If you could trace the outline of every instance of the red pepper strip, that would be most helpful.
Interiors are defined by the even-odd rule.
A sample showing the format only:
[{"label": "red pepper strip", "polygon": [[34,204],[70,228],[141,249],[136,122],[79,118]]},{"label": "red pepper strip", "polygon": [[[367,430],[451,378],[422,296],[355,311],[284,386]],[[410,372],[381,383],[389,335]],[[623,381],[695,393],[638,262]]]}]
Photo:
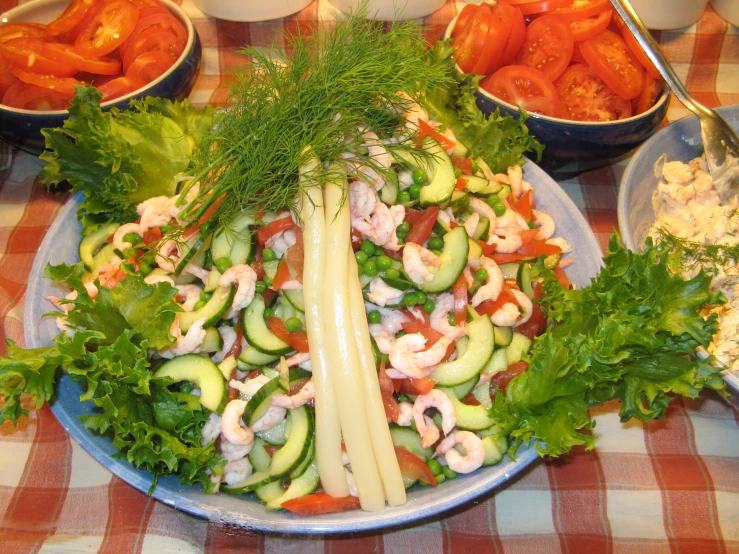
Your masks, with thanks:
[{"label": "red pepper strip", "polygon": [[557,266],[554,270],[555,277],[565,288],[570,288],[571,284],[569,279],[564,270]]},{"label": "red pepper strip", "polygon": [[287,262],[291,270],[291,273],[298,282],[302,283],[302,279],[304,260],[304,247],[302,230],[299,227],[295,229],[296,238],[296,242],[293,246],[289,247],[286,253]]},{"label": "red pepper strip", "polygon": [[552,244],[548,244],[544,241],[533,240],[523,245],[514,253],[506,254],[503,253],[491,255],[491,259],[498,264],[536,258],[542,255],[551,255],[563,252],[560,247]]},{"label": "red pepper strip", "polygon": [[405,220],[411,225],[415,225],[419,221],[424,218],[425,210],[419,210],[412,208],[406,208],[405,215]]},{"label": "red pepper strip", "polygon": [[535,204],[534,194],[532,188],[523,194],[518,200],[515,205],[514,209],[524,217],[528,221],[530,221],[532,216],[532,209],[535,209],[536,205]]},{"label": "red pepper strip", "polygon": [[418,321],[426,326],[430,326],[430,317],[422,307],[420,307],[414,310],[410,310],[409,308],[404,308],[400,311],[413,321]]},{"label": "red pepper strip", "polygon": [[418,395],[428,394],[435,387],[436,382],[426,376],[422,378],[414,379],[412,378],[393,381],[400,381],[400,386],[398,390],[401,394]]},{"label": "red pepper strip", "polygon": [[395,445],[395,450],[401,474],[405,477],[420,480],[435,487],[437,486],[436,480],[434,474],[427,465],[421,458],[401,447]]},{"label": "red pepper strip", "polygon": [[242,342],[243,336],[243,328],[241,322],[241,311],[237,319],[236,330],[236,339],[228,355],[233,355],[237,360],[241,352]]},{"label": "red pepper strip", "polygon": [[278,219],[259,229],[257,233],[257,238],[260,244],[264,245],[269,238],[294,226],[294,222],[290,216],[286,216],[285,218]]},{"label": "red pepper strip", "polygon": [[522,240],[522,246],[529,243],[534,240],[538,233],[539,233],[539,229],[531,229],[527,230],[521,231],[520,236]]},{"label": "red pepper strip", "polygon": [[497,373],[492,377],[490,384],[490,390],[491,398],[495,393],[496,387],[501,393],[505,393],[506,386],[516,377],[528,369],[529,365],[527,362],[521,361],[509,365],[505,371]]},{"label": "red pepper strip", "polygon": [[458,278],[452,288],[454,299],[454,313],[458,325],[463,325],[466,320],[467,315],[468,295],[468,289],[466,281],[463,274],[458,277]]},{"label": "red pepper strip", "polygon": [[445,150],[449,150],[455,148],[455,143],[432,127],[429,123],[420,119],[418,121],[419,130],[418,137],[420,143],[426,135],[436,140]]},{"label": "red pepper strip", "polygon": [[401,390],[403,385],[404,379],[391,379],[394,390],[397,394]]},{"label": "red pepper strip", "polygon": [[472,163],[471,159],[466,157],[451,156],[451,158],[453,165],[459,168],[463,174],[471,175],[473,174]]},{"label": "red pepper strip", "polygon": [[309,350],[307,335],[306,331],[301,331],[293,333],[288,332],[285,327],[284,322],[280,319],[276,317],[267,317],[267,323],[268,327],[272,333],[295,350],[302,353],[307,353]]},{"label": "red pepper strip", "polygon": [[267,306],[271,305],[271,304],[277,295],[277,294],[273,289],[269,288],[267,288],[262,294],[263,299],[264,297],[265,305]]},{"label": "red pepper strip", "polygon": [[[542,334],[546,328],[547,323],[547,319],[541,307],[537,302],[533,302],[532,314],[526,322],[516,327],[516,331],[532,339]],[[543,287],[541,282],[537,282],[534,288],[534,299],[540,299],[543,295]]]},{"label": "red pepper strip", "polygon": [[146,230],[143,235],[142,239],[143,239],[144,244],[149,245],[160,240],[163,236],[160,227],[154,227]]},{"label": "red pepper strip", "polygon": [[464,190],[465,187],[469,180],[464,178],[459,177],[458,179],[457,177],[455,189],[456,191],[460,191]]},{"label": "red pepper strip", "polygon": [[281,507],[293,513],[304,516],[311,516],[345,511],[358,509],[361,507],[359,498],[350,496],[339,498],[335,498],[324,492],[318,492],[304,496],[291,499],[282,503]]},{"label": "red pepper strip", "polygon": [[201,215],[196,224],[188,228],[182,235],[183,239],[186,239],[198,232],[202,226],[208,221],[209,221],[214,214],[218,209],[224,197],[222,196],[213,202],[213,204]]},{"label": "red pepper strip", "polygon": [[279,291],[284,283],[290,279],[290,269],[286,260],[284,256],[278,265],[277,271],[273,280],[272,286],[271,288],[276,291]]},{"label": "red pepper strip", "polygon": [[411,228],[406,239],[406,243],[410,242],[421,245],[428,239],[432,231],[440,209],[438,205],[434,205],[424,210],[424,214]]},{"label": "red pepper strip", "polygon": [[479,400],[475,397],[473,393],[471,393],[461,400],[463,404],[471,406],[476,406],[480,405],[480,404]]},{"label": "red pepper strip", "polygon": [[402,253],[399,251],[395,251],[384,248],[382,248],[383,253],[389,257],[397,260],[401,260],[402,262]]},{"label": "red pepper strip", "polygon": [[489,258],[495,253],[496,249],[496,245],[494,244],[487,244],[487,243],[483,241],[478,239],[477,241],[480,246],[482,247],[484,256]]},{"label": "red pepper strip", "polygon": [[260,260],[253,263],[252,266],[257,275],[257,280],[262,280],[265,275],[265,271]]},{"label": "red pepper strip", "polygon": [[[410,334],[422,334],[427,340],[424,350],[428,350],[430,348],[443,337],[443,334],[431,328],[429,324],[415,320],[402,324],[405,331]],[[455,347],[455,343],[452,341],[449,345],[441,361],[444,361],[449,358],[454,351]]]},{"label": "red pepper strip", "polygon": [[504,284],[500,294],[495,300],[485,300],[476,307],[477,312],[481,314],[486,314],[492,317],[492,315],[498,311],[505,303],[512,303],[518,306],[518,302],[513,294],[510,287],[506,284]]},{"label": "red pepper strip", "polygon": [[379,385],[385,411],[386,417],[397,423],[398,417],[400,413],[398,404],[393,394],[395,392],[393,383],[386,373],[384,360],[381,360],[380,367],[378,375]]}]

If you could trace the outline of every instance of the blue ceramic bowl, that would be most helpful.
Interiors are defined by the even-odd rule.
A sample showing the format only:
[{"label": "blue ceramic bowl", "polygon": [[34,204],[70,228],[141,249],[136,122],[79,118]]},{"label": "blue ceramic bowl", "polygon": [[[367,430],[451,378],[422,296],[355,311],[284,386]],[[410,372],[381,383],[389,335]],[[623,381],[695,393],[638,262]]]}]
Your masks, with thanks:
[{"label": "blue ceramic bowl", "polygon": [[[102,104],[102,108],[107,111],[114,107],[123,110],[127,108],[130,100],[152,96],[180,100],[185,99],[192,89],[198,74],[201,61],[201,45],[198,35],[192,22],[181,8],[171,0],[160,0],[183,25],[187,31],[188,39],[182,54],[169,70],[143,88],[111,101]],[[44,149],[44,138],[40,132],[42,128],[60,127],[67,116],[67,110],[44,111],[46,112],[17,109],[0,104],[0,138],[16,147],[36,155],[40,154]],[[0,24],[15,22],[28,22],[47,23],[53,21],[69,4],[71,0],[35,0],[12,9],[0,16]]]},{"label": "blue ceramic bowl", "polygon": [[[582,172],[609,164],[611,160],[629,152],[648,138],[656,131],[666,115],[670,96],[669,90],[666,86],[655,105],[649,110],[639,115],[622,120],[607,122],[588,122],[572,121],[530,113],[526,123],[530,132],[545,146],[544,156],[538,165],[558,179],[567,178]],[[520,114],[519,108],[493,96],[481,88],[477,93],[477,105],[484,114],[489,115],[498,109],[503,113],[519,118]],[[450,36],[456,22],[456,18],[451,21],[444,34],[445,39]]]}]

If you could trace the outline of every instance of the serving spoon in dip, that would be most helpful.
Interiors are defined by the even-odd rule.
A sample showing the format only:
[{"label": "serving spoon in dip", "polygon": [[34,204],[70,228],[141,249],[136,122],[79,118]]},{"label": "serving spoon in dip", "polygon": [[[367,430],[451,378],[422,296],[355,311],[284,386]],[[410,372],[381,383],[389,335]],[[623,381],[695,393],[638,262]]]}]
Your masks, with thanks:
[{"label": "serving spoon in dip", "polygon": [[720,115],[698,102],[691,96],[630,4],[628,0],[611,0],[614,7],[656,68],[680,101],[684,105],[699,118],[703,145],[708,168],[722,202],[726,204],[739,194],[739,140],[736,134]]}]

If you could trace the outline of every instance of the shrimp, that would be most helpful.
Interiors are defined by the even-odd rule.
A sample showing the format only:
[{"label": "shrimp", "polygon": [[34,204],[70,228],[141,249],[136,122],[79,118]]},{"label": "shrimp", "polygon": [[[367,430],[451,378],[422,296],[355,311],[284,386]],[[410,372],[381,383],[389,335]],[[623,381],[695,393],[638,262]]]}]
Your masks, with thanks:
[{"label": "shrimp", "polygon": [[510,302],[506,303],[491,316],[491,320],[494,325],[501,326],[517,326],[526,322],[531,316],[533,306],[531,301],[525,294],[520,291],[513,289],[511,292],[516,298],[518,305]]},{"label": "shrimp", "polygon": [[403,249],[403,264],[406,273],[413,282],[420,285],[433,279],[434,275],[430,270],[428,266],[432,266],[438,269],[442,265],[439,257],[429,250],[417,244],[408,242]]},{"label": "shrimp", "polygon": [[140,234],[140,225],[137,223],[129,223],[120,226],[114,234],[112,242],[114,247],[122,251],[133,246],[133,244],[124,240],[124,236],[130,233]]},{"label": "shrimp", "polygon": [[306,363],[306,362],[310,362],[310,352],[304,353],[298,353],[286,359],[286,364],[287,362],[288,367],[299,366]]},{"label": "shrimp", "polygon": [[394,288],[388,285],[379,277],[375,277],[370,283],[368,297],[369,301],[383,307],[387,304],[393,304],[399,301],[403,296],[403,291]]},{"label": "shrimp", "polygon": [[242,445],[238,445],[230,443],[224,437],[220,442],[220,451],[223,458],[229,461],[241,459],[249,453],[252,447],[252,444]]},{"label": "shrimp", "polygon": [[265,242],[265,246],[271,248],[275,253],[278,258],[282,257],[290,247],[296,244],[297,238],[295,231],[292,229],[287,229],[271,237]]},{"label": "shrimp", "polygon": [[170,239],[164,242],[159,248],[155,257],[156,264],[162,269],[170,273],[174,273],[175,270],[180,258],[180,248],[176,241]]},{"label": "shrimp", "polygon": [[452,326],[449,322],[449,314],[454,308],[454,296],[450,293],[444,293],[439,296],[436,301],[435,307],[430,316],[430,324],[431,328],[441,333],[445,336],[455,340],[467,332],[465,322],[460,322],[457,326]]},{"label": "shrimp", "polygon": [[252,425],[250,427],[251,430],[256,433],[270,429],[280,424],[285,418],[288,411],[284,408],[272,405],[271,405],[263,416]]},{"label": "shrimp", "polygon": [[494,229],[497,225],[497,217],[492,207],[482,200],[473,196],[469,196],[469,204],[476,213],[480,216],[487,217],[490,222],[490,227]]},{"label": "shrimp", "polygon": [[428,447],[438,440],[438,428],[437,431],[437,438],[432,441],[432,435],[433,431],[429,432],[429,427],[423,417],[425,410],[434,407],[441,413],[442,419],[442,429],[447,436],[456,425],[457,417],[452,403],[445,393],[438,389],[433,389],[428,393],[417,397],[413,406],[413,414],[417,429],[422,437],[422,446]]},{"label": "shrimp", "polygon": [[[455,472],[464,474],[473,472],[482,466],[485,456],[485,452],[481,439],[476,435],[469,431],[457,431],[443,439],[436,449],[434,456],[444,455],[446,461],[449,468]],[[453,446],[460,444],[465,448],[465,455],[460,454]]]},{"label": "shrimp", "polygon": [[365,141],[365,145],[368,149],[368,153],[370,158],[381,167],[386,169],[391,167],[392,161],[392,157],[385,147],[374,132],[369,131],[362,134]]},{"label": "shrimp", "polygon": [[[498,218],[495,228],[496,233],[502,229],[509,229],[515,232],[518,230],[529,230],[528,222],[518,213],[514,210],[508,208],[505,213]],[[491,229],[493,228],[491,224]]]},{"label": "shrimp", "polygon": [[386,246],[390,249],[395,251],[400,249],[396,232],[397,226],[403,222],[405,215],[405,208],[401,206],[394,206],[390,208],[379,200],[376,192],[363,180],[356,180],[350,184],[349,198],[352,226],[376,244],[380,246]]},{"label": "shrimp", "polygon": [[175,344],[159,351],[160,356],[164,358],[169,359],[186,354],[199,352],[199,348],[205,337],[206,333],[203,327],[206,320],[205,317],[196,320],[189,328],[186,334],[183,336],[180,329],[177,315],[170,330],[170,334],[176,338]]},{"label": "shrimp", "polygon": [[137,206],[137,213],[141,216],[140,227],[140,234],[154,227],[160,227],[169,223],[172,218],[170,214],[170,197],[162,196],[147,199]]},{"label": "shrimp", "polygon": [[169,284],[170,286],[175,287],[174,279],[170,276],[159,273],[151,273],[144,278],[144,282],[150,285],[154,285],[158,283],[165,282]]},{"label": "shrimp", "polygon": [[238,311],[248,306],[254,298],[257,275],[253,268],[245,264],[238,264],[227,269],[219,279],[219,286],[223,287],[227,287],[232,283],[237,284],[237,291],[232,304],[232,309]]},{"label": "shrimp", "polygon": [[539,226],[539,231],[534,239],[539,240],[545,240],[551,238],[555,230],[555,224],[553,219],[546,212],[535,210],[531,210],[535,220]]},{"label": "shrimp", "polygon": [[218,328],[218,331],[221,337],[223,345],[220,351],[211,356],[211,360],[216,363],[222,362],[227,356],[232,349],[237,339],[237,333],[233,328],[228,325],[224,325]]},{"label": "shrimp", "polygon": [[401,426],[406,427],[410,426],[414,418],[413,409],[413,405],[409,402],[400,402],[398,405],[399,410],[399,414],[396,421],[397,425]]},{"label": "shrimp", "polygon": [[205,446],[213,441],[220,435],[221,429],[221,418],[216,412],[211,412],[208,420],[203,427],[201,431],[201,446]]},{"label": "shrimp", "polygon": [[394,252],[400,250],[401,246],[398,242],[397,231],[397,227],[402,224],[405,218],[405,207],[402,205],[394,205],[389,208],[389,211],[393,221],[393,230],[389,240],[382,244],[383,247]]},{"label": "shrimp", "polygon": [[389,354],[391,347],[395,340],[394,333],[390,333],[382,324],[369,324],[369,330],[370,334],[374,339],[379,351],[383,354]]},{"label": "shrimp", "polygon": [[207,282],[210,271],[203,268],[191,262],[187,264],[183,271],[183,272],[194,276],[202,282]]},{"label": "shrimp", "polygon": [[254,440],[254,432],[242,425],[242,416],[247,403],[245,400],[235,399],[229,402],[224,409],[222,414],[221,431],[222,436],[231,444],[237,446],[252,447]]},{"label": "shrimp", "polygon": [[507,170],[508,183],[511,186],[512,192],[517,199],[532,188],[531,184],[521,178],[523,174],[521,166],[510,166]]},{"label": "shrimp", "polygon": [[233,379],[229,381],[229,387],[236,389],[246,398],[250,398],[265,384],[271,379],[264,375],[260,375],[245,382],[243,382]]},{"label": "shrimp", "polygon": [[481,262],[481,266],[489,273],[485,284],[481,286],[473,296],[471,304],[474,308],[486,300],[496,300],[502,289],[504,280],[502,272],[499,266],[492,260],[486,257],[482,257]]},{"label": "shrimp", "polygon": [[428,349],[423,351],[427,340],[421,333],[411,333],[399,338],[392,344],[389,354],[389,358],[393,369],[403,374],[404,377],[421,378],[426,376],[426,370],[438,364],[444,358],[447,348],[454,340],[445,336],[441,338]]},{"label": "shrimp", "polygon": [[694,179],[694,170],[690,165],[677,161],[671,161],[664,164],[662,171],[662,177],[666,182],[678,184],[686,184]]},{"label": "shrimp", "polygon": [[200,299],[202,291],[198,286],[190,284],[188,285],[175,285],[178,291],[176,297],[176,301],[180,304],[184,311],[189,312],[193,311],[193,307]]},{"label": "shrimp", "polygon": [[463,225],[467,232],[468,236],[472,237],[477,229],[480,221],[480,216],[477,212],[473,212],[465,221]]},{"label": "shrimp", "polygon": [[503,253],[512,253],[517,251],[522,245],[522,237],[517,233],[508,229],[500,229],[489,235],[487,244],[496,244],[496,252]]},{"label": "shrimp", "polygon": [[280,393],[272,395],[271,400],[272,407],[273,406],[289,409],[293,409],[304,405],[315,397],[315,390],[312,378],[303,385],[303,386],[296,394],[292,395],[280,394]]},{"label": "shrimp", "polygon": [[238,460],[230,461],[225,465],[223,472],[223,481],[228,485],[234,485],[242,481],[251,475],[253,471],[252,465],[246,456]]},{"label": "shrimp", "polygon": [[563,237],[557,237],[555,238],[547,239],[545,244],[551,244],[560,247],[563,253],[567,253],[572,252],[572,248]]}]

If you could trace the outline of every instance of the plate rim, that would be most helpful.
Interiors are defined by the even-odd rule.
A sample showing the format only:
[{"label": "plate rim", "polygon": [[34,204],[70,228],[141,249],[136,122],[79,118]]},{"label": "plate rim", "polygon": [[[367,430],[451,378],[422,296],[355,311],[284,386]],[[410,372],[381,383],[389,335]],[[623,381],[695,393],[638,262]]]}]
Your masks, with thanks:
[{"label": "plate rim", "polygon": [[[424,499],[433,493],[431,488],[419,489],[414,499],[399,508],[386,507],[382,512],[347,512],[307,518],[279,511],[279,519],[262,519],[202,502],[204,498],[216,499],[228,495],[205,495],[196,487],[179,485],[179,481],[174,477],[161,478],[152,495],[158,501],[185,512],[211,521],[262,532],[300,535],[353,533],[395,528],[440,516],[508,483],[519,473],[533,464],[539,457],[534,444],[519,448],[514,462],[507,455],[503,465],[489,466],[498,469],[494,474],[480,476],[480,470],[457,478],[469,482],[456,491],[450,488],[442,489],[447,493],[428,502]],[[146,494],[153,480],[150,474],[131,465],[127,462],[113,458],[100,446],[106,443],[112,448],[110,437],[94,434],[82,426],[75,411],[68,410],[61,399],[76,387],[80,393],[79,386],[64,374],[57,387],[57,394],[51,406],[52,411],[69,435],[90,455],[112,473]],[[76,210],[82,198],[82,193],[76,193],[69,198],[46,233],[35,258],[29,277],[24,310],[24,332],[27,349],[46,345],[35,327],[41,315],[49,311],[40,309],[44,285],[49,283],[42,277],[52,249],[62,250],[53,243],[53,238],[72,221],[79,233],[80,226],[76,219]],[[599,243],[581,211],[556,181],[532,161],[527,160],[523,172],[536,191],[539,186],[563,209],[579,238],[576,255],[589,279],[602,267],[602,253]],[[228,497],[258,506],[262,513],[273,515],[265,511],[262,503],[251,500]],[[350,515],[361,514],[359,518]]]}]

